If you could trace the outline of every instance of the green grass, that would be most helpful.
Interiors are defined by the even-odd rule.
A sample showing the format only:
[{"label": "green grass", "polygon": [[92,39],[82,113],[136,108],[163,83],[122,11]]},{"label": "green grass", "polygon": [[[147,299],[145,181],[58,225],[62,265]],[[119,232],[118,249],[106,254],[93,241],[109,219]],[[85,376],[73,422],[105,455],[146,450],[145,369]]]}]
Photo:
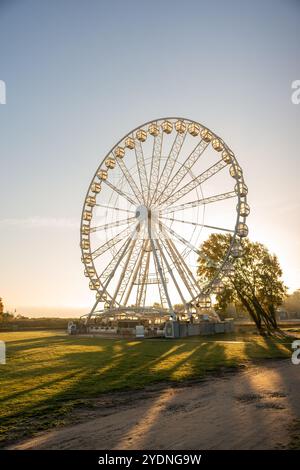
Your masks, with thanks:
[{"label": "green grass", "polygon": [[300,421],[299,419],[294,421],[290,429],[290,441],[288,447],[288,449],[293,450],[300,450]]},{"label": "green grass", "polygon": [[225,367],[237,367],[249,361],[266,358],[276,358],[289,357],[291,353],[289,340],[269,339],[252,334],[242,335],[220,335],[212,337],[193,337],[175,340],[154,339],[150,340],[120,339],[120,340],[80,337],[70,337],[58,332],[44,331],[28,331],[0,333],[0,340],[6,341],[7,351],[7,365],[0,365],[0,445],[62,423],[67,420],[74,406],[78,406],[87,400],[108,391],[140,388],[161,381],[181,381],[200,378],[209,373]]}]

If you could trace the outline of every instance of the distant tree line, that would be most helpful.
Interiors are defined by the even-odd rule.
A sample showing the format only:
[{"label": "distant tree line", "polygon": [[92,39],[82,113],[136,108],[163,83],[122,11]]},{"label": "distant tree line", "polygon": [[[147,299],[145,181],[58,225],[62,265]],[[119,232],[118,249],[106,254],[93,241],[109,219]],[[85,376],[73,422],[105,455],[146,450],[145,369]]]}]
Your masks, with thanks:
[{"label": "distant tree line", "polygon": [[297,289],[291,294],[287,296],[283,303],[283,309],[290,313],[294,313],[299,314],[300,312],[300,289]]},{"label": "distant tree line", "polygon": [[9,312],[5,312],[4,306],[2,297],[0,299],[0,330],[6,330],[29,329],[67,329],[68,322],[73,319],[69,318],[65,318],[55,317],[51,318],[47,317],[29,318],[25,316],[18,314],[14,314]]}]

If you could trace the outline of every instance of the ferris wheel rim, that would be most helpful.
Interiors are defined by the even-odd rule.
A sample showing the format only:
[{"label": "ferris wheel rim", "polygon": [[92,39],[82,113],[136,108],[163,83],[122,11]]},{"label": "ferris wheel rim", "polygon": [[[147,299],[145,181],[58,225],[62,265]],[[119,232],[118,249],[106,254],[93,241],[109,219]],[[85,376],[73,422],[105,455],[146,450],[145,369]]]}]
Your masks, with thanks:
[{"label": "ferris wheel rim", "polygon": [[[99,172],[105,161],[122,142],[127,138],[131,136],[137,131],[150,125],[159,123],[163,121],[182,121],[185,123],[195,123],[212,133],[214,138],[219,140],[222,144],[224,149],[230,152],[232,159],[238,168],[241,168],[234,154],[221,137],[220,137],[208,127],[197,121],[186,118],[173,116],[171,117],[163,117],[150,120],[136,127],[121,138],[108,152],[100,163],[96,170],[86,193],[82,210],[80,228],[84,224],[83,216],[86,206],[86,201],[91,191],[91,186],[97,177],[97,173]],[[215,281],[218,277],[221,270],[230,258],[231,251],[237,238],[237,229],[238,225],[241,221],[245,223],[246,217],[241,217],[240,212],[241,201],[247,203],[247,196],[241,196],[240,192],[236,192],[238,202],[237,207],[236,223],[233,232],[231,243],[216,275],[209,283],[206,289],[202,292],[196,295],[189,300],[189,304],[193,302],[203,293],[208,292]],[[97,275],[97,280],[99,280],[100,284],[99,288],[97,288],[97,292],[103,291],[103,286],[99,279],[99,274],[96,269],[92,259],[92,265]],[[119,305],[119,307],[124,309],[125,306],[118,303],[115,298],[115,303]],[[108,297],[112,299],[110,293],[105,290]],[[82,248],[82,255],[84,259],[85,254],[86,254]],[[236,185],[240,182],[236,179]],[[244,178],[242,177],[242,183],[244,183]],[[81,242],[82,240],[82,232],[81,234]],[[86,266],[85,261],[84,264]]]}]

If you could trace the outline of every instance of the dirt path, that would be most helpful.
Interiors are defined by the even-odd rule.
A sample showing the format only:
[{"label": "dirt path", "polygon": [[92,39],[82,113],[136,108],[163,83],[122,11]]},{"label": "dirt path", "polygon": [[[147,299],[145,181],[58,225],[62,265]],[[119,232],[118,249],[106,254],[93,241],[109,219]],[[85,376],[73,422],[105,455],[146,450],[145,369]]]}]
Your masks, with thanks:
[{"label": "dirt path", "polygon": [[254,366],[240,372],[228,374],[217,378],[213,377],[187,386],[156,386],[143,391],[118,393],[104,396],[93,402],[94,409],[77,410],[74,417],[78,424],[43,433],[31,439],[11,447],[15,449],[194,449],[271,449],[289,444],[289,429],[295,418],[300,419],[300,366],[293,365],[289,359],[279,361],[269,361],[259,366]]}]

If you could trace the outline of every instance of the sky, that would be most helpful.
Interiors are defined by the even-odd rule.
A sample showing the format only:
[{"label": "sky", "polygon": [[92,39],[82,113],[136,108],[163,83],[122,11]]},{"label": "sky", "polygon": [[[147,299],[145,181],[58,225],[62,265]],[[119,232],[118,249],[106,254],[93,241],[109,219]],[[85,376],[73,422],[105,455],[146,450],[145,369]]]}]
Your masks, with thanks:
[{"label": "sky", "polygon": [[79,244],[79,229],[82,206],[87,188],[96,168],[109,149],[127,132],[146,121],[165,116],[183,116],[205,124],[223,138],[234,151],[243,169],[248,186],[251,215],[248,220],[250,239],[265,243],[270,250],[278,255],[284,274],[284,280],[291,291],[300,287],[300,172],[299,143],[300,105],[291,103],[292,82],[300,78],[300,2],[296,0],[211,1],[187,0],[120,1],[116,0],[0,0],[0,79],[6,83],[6,104],[0,104],[0,147],[1,171],[0,200],[0,294],[7,308],[23,314],[39,315],[76,315],[88,311],[93,302],[94,297],[83,274]]}]

